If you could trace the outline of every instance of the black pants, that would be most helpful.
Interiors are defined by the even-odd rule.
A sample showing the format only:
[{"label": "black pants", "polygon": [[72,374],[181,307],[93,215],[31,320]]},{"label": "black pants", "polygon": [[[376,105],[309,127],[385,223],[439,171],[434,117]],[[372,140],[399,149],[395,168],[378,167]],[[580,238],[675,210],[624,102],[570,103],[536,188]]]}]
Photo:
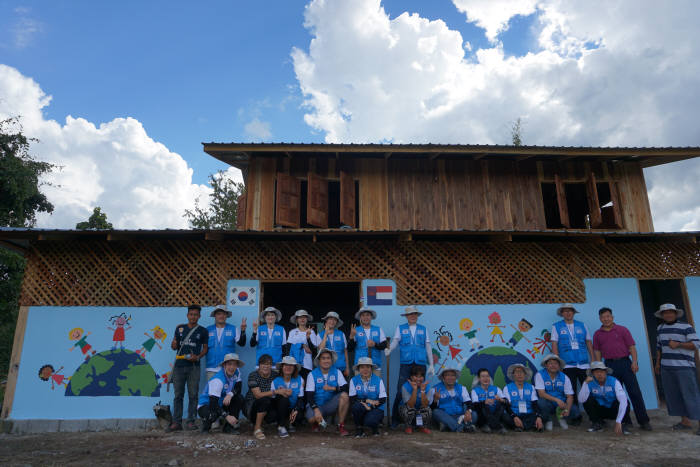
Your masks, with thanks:
[{"label": "black pants", "polygon": [[579,389],[583,384],[587,376],[586,370],[574,367],[563,369],[564,374],[569,378],[574,392],[573,397],[573,402],[570,416],[568,417],[570,420],[581,418],[580,410],[578,404],[578,399],[577,397]]},{"label": "black pants", "polygon": [[248,417],[251,423],[255,424],[258,413],[265,413],[264,422],[269,423],[276,422],[280,426],[287,426],[289,421],[290,409],[289,399],[285,397],[281,397],[265,397],[255,400],[250,410],[250,417]]},{"label": "black pants", "polygon": [[491,410],[490,406],[483,403],[479,403],[474,406],[477,413],[477,421],[476,426],[479,427],[486,425],[493,430],[498,430],[503,427],[505,422],[507,424],[510,417],[506,414],[503,405],[497,401],[493,404],[495,405],[495,410]]},{"label": "black pants", "polygon": [[[588,416],[593,423],[601,423],[606,419],[616,420],[619,408],[619,401],[615,400],[610,408],[605,407],[599,404],[597,400],[593,397],[589,397],[583,405]],[[626,424],[631,422],[629,414],[629,405],[628,405],[621,423]]]},{"label": "black pants", "polygon": [[631,368],[631,360],[628,358],[623,358],[619,359],[606,359],[605,364],[613,370],[613,376],[623,384],[632,403],[637,420],[640,425],[649,423],[649,419],[641,391],[635,374]]},{"label": "black pants", "polygon": [[238,419],[241,411],[244,405],[244,400],[242,396],[236,393],[232,398],[230,404],[227,406],[219,406],[215,413],[211,412],[209,405],[204,405],[198,408],[198,414],[204,423],[204,427],[208,429],[217,418],[222,415],[232,415]]},{"label": "black pants", "polygon": [[[535,425],[537,416],[533,413],[528,413],[526,414],[517,414],[518,418],[522,421],[523,426],[523,430],[531,430],[535,429]],[[505,425],[509,428],[513,429],[515,428],[515,424],[512,418],[508,416],[507,418],[504,418]]]}]

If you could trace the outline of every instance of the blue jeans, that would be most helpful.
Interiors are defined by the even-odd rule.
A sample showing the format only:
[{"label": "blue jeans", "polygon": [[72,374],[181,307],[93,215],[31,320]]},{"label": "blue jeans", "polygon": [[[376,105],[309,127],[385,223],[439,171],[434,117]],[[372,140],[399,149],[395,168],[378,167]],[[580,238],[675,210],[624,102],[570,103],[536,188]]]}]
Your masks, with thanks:
[{"label": "blue jeans", "polygon": [[477,420],[477,415],[475,411],[471,411],[472,417],[472,422],[463,422],[458,425],[458,419],[461,415],[452,415],[441,409],[437,408],[432,411],[432,418],[434,422],[442,423],[452,432],[460,432],[464,431],[464,427],[470,424],[475,424]]},{"label": "blue jeans", "polygon": [[356,427],[360,427],[365,426],[371,428],[376,428],[382,420],[384,416],[384,411],[378,408],[374,408],[368,411],[359,401],[355,401],[351,408],[353,419]]},{"label": "blue jeans", "polygon": [[[400,364],[398,381],[397,384],[397,390],[392,409],[392,425],[398,425],[400,421],[399,412],[399,403],[402,398],[401,389],[404,384],[410,376],[411,368],[415,365],[412,363],[410,364]],[[426,367],[423,366],[424,372]]]},{"label": "blue jeans", "polygon": [[621,358],[619,359],[605,359],[605,364],[613,370],[613,376],[619,380],[624,386],[627,392],[629,398],[633,406],[637,422],[641,425],[649,423],[649,419],[641,391],[635,374],[631,368],[631,360],[628,358]]},{"label": "blue jeans", "polygon": [[185,387],[187,387],[188,399],[188,422],[194,422],[196,414],[200,376],[200,364],[195,365],[175,366],[172,372],[174,390],[173,417],[173,423],[182,424]]}]

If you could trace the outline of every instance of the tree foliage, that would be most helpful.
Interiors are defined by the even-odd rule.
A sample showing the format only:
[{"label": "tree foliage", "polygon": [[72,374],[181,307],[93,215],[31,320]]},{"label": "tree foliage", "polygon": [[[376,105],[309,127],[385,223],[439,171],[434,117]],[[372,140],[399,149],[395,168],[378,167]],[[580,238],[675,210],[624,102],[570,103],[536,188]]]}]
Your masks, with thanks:
[{"label": "tree foliage", "polygon": [[237,183],[227,177],[225,171],[221,170],[214,174],[209,174],[209,181],[213,191],[209,196],[209,205],[204,210],[200,205],[199,198],[195,202],[195,208],[192,210],[186,210],[184,216],[187,218],[191,228],[197,229],[230,230],[236,229],[238,199],[243,192],[244,188],[243,183]]},{"label": "tree foliage", "polygon": [[106,213],[101,212],[101,207],[95,207],[92,214],[87,221],[80,222],[76,224],[76,229],[83,230],[92,229],[105,230],[109,230],[113,229],[113,225],[107,221],[107,217]]},{"label": "tree foliage", "polygon": [[522,137],[523,125],[520,117],[512,124],[511,131],[511,140],[513,146],[522,146]]}]

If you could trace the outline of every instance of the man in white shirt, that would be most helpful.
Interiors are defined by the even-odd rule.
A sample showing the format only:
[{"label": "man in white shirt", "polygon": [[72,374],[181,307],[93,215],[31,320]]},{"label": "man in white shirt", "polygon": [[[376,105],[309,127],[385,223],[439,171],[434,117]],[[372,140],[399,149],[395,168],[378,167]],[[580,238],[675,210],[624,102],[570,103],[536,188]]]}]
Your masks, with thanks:
[{"label": "man in white shirt", "polygon": [[615,431],[616,435],[629,434],[628,426],[631,422],[629,415],[629,407],[626,394],[620,382],[611,375],[613,369],[607,368],[603,362],[592,362],[587,372],[588,376],[582,386],[578,396],[591,420],[592,424],[588,431],[593,432],[602,431],[605,419],[615,419]]}]

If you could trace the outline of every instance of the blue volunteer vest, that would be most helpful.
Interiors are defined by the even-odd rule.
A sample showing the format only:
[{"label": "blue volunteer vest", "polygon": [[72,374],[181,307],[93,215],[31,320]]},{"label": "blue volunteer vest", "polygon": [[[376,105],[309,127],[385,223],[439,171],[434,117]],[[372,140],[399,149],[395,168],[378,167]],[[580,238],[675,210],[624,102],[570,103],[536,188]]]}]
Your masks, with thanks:
[{"label": "blue volunteer vest", "polygon": [[358,327],[355,337],[356,346],[355,351],[354,364],[357,364],[360,357],[371,357],[374,364],[380,367],[382,362],[381,357],[382,352],[376,349],[376,347],[372,348],[370,353],[370,349],[367,345],[368,340],[372,340],[379,345],[381,332],[379,327],[372,325],[369,331],[369,336],[367,336],[367,331],[362,326]]},{"label": "blue volunteer vest", "polygon": [[236,379],[238,379],[240,373],[238,368],[230,379],[226,377],[224,369],[222,368],[207,382],[199,396],[198,403],[200,405],[209,405],[209,393],[210,383],[215,380],[221,381],[223,385],[221,393],[219,396],[219,405],[223,407],[223,397],[229,392],[233,391]]},{"label": "blue volunteer vest", "polygon": [[236,353],[236,327],[230,324],[226,324],[223,329],[221,340],[217,339],[216,325],[211,325],[207,327],[208,335],[208,350],[206,356],[206,368],[215,368],[221,365],[222,360],[227,353]]},{"label": "blue volunteer vest", "polygon": [[[584,324],[574,320],[574,336],[570,335],[568,328],[564,320],[562,320],[554,324],[558,337],[558,347],[560,356],[568,365],[575,365],[588,363],[589,359],[586,344],[586,332]],[[572,349],[572,340],[578,343],[578,349]]]},{"label": "blue volunteer vest", "polygon": [[259,326],[257,336],[256,363],[262,355],[267,354],[271,356],[273,360],[273,363],[278,363],[282,357],[282,346],[284,330],[280,325],[275,324],[272,330],[272,339],[269,339],[270,329],[265,325]]},{"label": "blue volunteer vest", "polygon": [[[407,390],[409,394],[412,394],[413,390],[412,386],[411,386],[409,381],[406,381],[402,387],[403,388]],[[420,389],[419,387],[416,403],[417,407],[420,403]],[[426,384],[425,392],[426,396],[427,396],[430,390],[430,386]],[[403,398],[401,394],[399,402],[399,405],[405,405],[405,401],[403,401]]]},{"label": "blue volunteer vest", "polygon": [[[345,358],[345,352],[346,345],[343,333],[337,329],[335,329],[332,336],[326,342],[326,348],[335,351],[337,355],[337,359],[334,365],[334,367],[342,371],[346,369],[347,364]],[[325,335],[325,328],[319,335],[321,340]]]},{"label": "blue volunteer vest", "polygon": [[[473,389],[477,396],[479,402],[483,402],[487,399],[495,399],[498,393],[498,388],[490,384],[487,390],[484,390],[480,384],[473,388]],[[487,406],[491,411],[495,411],[498,405],[494,404],[493,405]]]},{"label": "blue volunteer vest", "polygon": [[519,390],[515,383],[511,382],[503,389],[509,393],[512,411],[517,415],[520,414],[519,409],[519,403],[523,400],[526,404],[526,413],[533,413],[531,398],[535,388],[530,383],[526,382],[523,383],[523,398],[520,397]]},{"label": "blue volunteer vest", "polygon": [[338,369],[331,367],[327,375],[327,383],[321,371],[317,366],[310,374],[313,378],[315,390],[314,399],[316,405],[321,406],[331,399],[338,392],[334,391],[327,391],[322,388],[326,383],[330,386],[339,387],[338,376]]},{"label": "blue volunteer vest", "polygon": [[615,385],[616,379],[608,374],[603,386],[599,385],[596,379],[588,383],[591,396],[602,406],[609,408],[611,407],[617,398],[615,392]]},{"label": "blue volunteer vest", "polygon": [[302,390],[303,386],[303,381],[301,377],[292,378],[288,384],[284,381],[283,377],[279,376],[273,380],[274,388],[286,388],[292,390],[292,394],[289,398],[290,407],[292,410],[296,406],[298,398]]},{"label": "blue volunteer vest", "polygon": [[439,382],[433,389],[440,394],[438,402],[438,407],[451,415],[460,415],[464,414],[463,405],[466,401],[462,399],[462,386],[459,384],[455,384],[453,389],[455,394],[451,396],[443,382]]},{"label": "blue volunteer vest", "polygon": [[[360,399],[364,399],[379,400],[381,379],[372,373],[370,379],[366,386],[359,374],[352,378],[350,383],[354,386],[357,398]],[[384,403],[380,406],[376,408],[383,410],[384,408]]]},{"label": "blue volunteer vest", "polygon": [[560,371],[556,376],[554,381],[552,381],[547,370],[542,368],[539,372],[543,380],[546,393],[563,401],[566,402],[566,396],[564,391],[565,385],[565,375]]},{"label": "blue volunteer vest", "polygon": [[415,334],[413,337],[407,322],[399,326],[400,338],[400,364],[412,364],[427,365],[427,357],[425,345],[427,332],[425,327],[417,323]]}]

